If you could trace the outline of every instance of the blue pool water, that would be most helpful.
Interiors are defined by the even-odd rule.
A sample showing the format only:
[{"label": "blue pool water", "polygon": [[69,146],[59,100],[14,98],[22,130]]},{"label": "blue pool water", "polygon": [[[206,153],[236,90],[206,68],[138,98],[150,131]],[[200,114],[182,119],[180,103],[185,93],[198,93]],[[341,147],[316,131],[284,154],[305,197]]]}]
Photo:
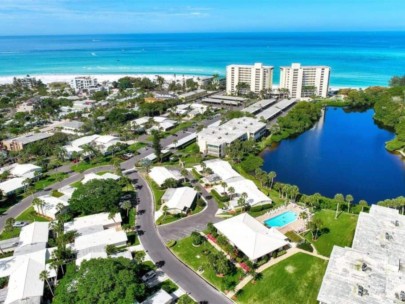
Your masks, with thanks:
[{"label": "blue pool water", "polygon": [[297,214],[291,211],[287,211],[275,217],[269,219],[264,222],[266,226],[271,227],[282,227],[293,222],[297,219]]}]

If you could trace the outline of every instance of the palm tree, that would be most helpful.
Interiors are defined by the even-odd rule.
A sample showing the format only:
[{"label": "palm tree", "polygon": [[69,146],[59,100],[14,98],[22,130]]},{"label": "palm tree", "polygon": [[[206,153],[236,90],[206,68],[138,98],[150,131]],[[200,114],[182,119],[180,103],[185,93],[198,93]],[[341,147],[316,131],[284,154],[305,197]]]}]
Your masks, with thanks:
[{"label": "palm tree", "polygon": [[115,218],[117,212],[115,211],[110,211],[108,215],[108,219],[113,220],[114,223],[116,223]]},{"label": "palm tree", "polygon": [[45,202],[37,197],[38,198],[36,198],[32,201],[32,205],[35,207],[37,207],[37,210],[40,210],[41,214],[44,215],[43,207],[45,206]]},{"label": "palm tree", "polygon": [[271,171],[268,173],[268,177],[271,182],[270,186],[270,190],[273,186],[274,182],[274,177],[275,179],[277,175],[275,171]]},{"label": "palm tree", "polygon": [[121,206],[122,208],[122,209],[126,210],[126,213],[127,217],[128,217],[130,209],[132,208],[132,205],[130,201],[124,201]]},{"label": "palm tree", "polygon": [[53,297],[54,295],[54,294],[51,286],[48,279],[49,273],[47,270],[44,270],[40,273],[39,278],[39,279],[45,282],[45,280],[47,284],[52,295]]},{"label": "palm tree", "polygon": [[229,194],[230,194],[230,198],[232,198],[235,193],[235,188],[231,186],[232,187],[230,187],[227,189]]},{"label": "palm tree", "polygon": [[367,201],[365,200],[360,200],[359,202],[359,206],[361,206],[361,212],[363,212],[365,206],[366,208],[368,205]]},{"label": "palm tree", "polygon": [[178,140],[176,139],[174,139],[173,143],[175,147],[176,148],[177,148]]},{"label": "palm tree", "polygon": [[164,219],[166,217],[168,210],[169,209],[167,205],[164,205],[162,209],[163,211]]},{"label": "palm tree", "polygon": [[337,219],[339,208],[340,203],[343,202],[344,202],[344,198],[343,194],[338,193],[338,194],[335,195],[334,198],[337,202],[337,207],[335,215],[335,219]]},{"label": "palm tree", "polygon": [[245,199],[242,197],[240,197],[237,202],[238,205],[241,209],[243,213],[244,211],[245,203]]},{"label": "palm tree", "polygon": [[350,209],[351,203],[353,200],[353,196],[349,194],[347,194],[345,199],[348,205],[348,211],[350,214]]},{"label": "palm tree", "polygon": [[224,181],[223,181],[220,183],[223,188],[223,193],[227,192],[226,191],[227,183]]}]

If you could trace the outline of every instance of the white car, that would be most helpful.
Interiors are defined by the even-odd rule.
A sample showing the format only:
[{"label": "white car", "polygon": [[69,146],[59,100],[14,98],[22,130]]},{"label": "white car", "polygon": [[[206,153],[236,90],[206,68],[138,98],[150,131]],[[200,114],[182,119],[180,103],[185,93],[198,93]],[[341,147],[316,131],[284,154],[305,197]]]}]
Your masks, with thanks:
[{"label": "white car", "polygon": [[152,270],[148,272],[144,275],[143,275],[141,279],[145,282],[148,281],[156,276],[156,272]]}]

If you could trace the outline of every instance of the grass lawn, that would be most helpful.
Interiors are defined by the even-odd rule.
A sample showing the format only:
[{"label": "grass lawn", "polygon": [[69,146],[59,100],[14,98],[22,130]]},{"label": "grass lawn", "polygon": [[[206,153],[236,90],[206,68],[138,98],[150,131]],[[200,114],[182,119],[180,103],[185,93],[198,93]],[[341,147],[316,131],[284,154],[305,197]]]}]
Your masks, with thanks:
[{"label": "grass lawn", "polygon": [[147,175],[146,179],[153,193],[155,202],[155,210],[159,210],[161,205],[161,199],[163,195],[165,192],[165,190],[160,189],[156,183],[150,178]]},{"label": "grass lawn", "polygon": [[56,190],[53,190],[51,193],[52,196],[55,197],[59,198],[59,197],[63,196],[63,193],[60,192]]},{"label": "grass lawn", "polygon": [[188,122],[183,122],[179,124],[172,129],[165,133],[168,134],[172,135],[176,133],[178,133],[177,132],[190,127],[193,125],[193,121],[186,121]]},{"label": "grass lawn", "polygon": [[325,256],[330,256],[332,250],[334,245],[342,246],[343,247],[347,246],[351,246],[357,222],[358,215],[350,214],[345,212],[340,214],[336,220],[335,217],[335,212],[331,210],[322,210],[314,215],[316,218],[320,218],[323,222],[324,226],[328,229],[328,232],[324,232],[316,241],[312,241],[312,237],[311,233],[306,234],[305,236],[315,247],[319,253]]},{"label": "grass lawn", "polygon": [[327,264],[327,261],[302,253],[297,253],[262,272],[263,278],[254,284],[250,282],[245,286],[237,297],[237,302],[245,304],[254,304],[258,303],[267,304],[284,304],[297,303],[304,304],[317,303],[317,296]]},{"label": "grass lawn", "polygon": [[284,234],[293,242],[297,243],[303,241],[302,237],[297,234],[293,231],[289,231]]},{"label": "grass lawn", "polygon": [[117,160],[121,162],[123,160],[117,157],[112,157],[110,154],[109,156],[103,157],[99,157],[95,158],[88,162],[84,161],[83,161],[72,166],[71,168],[73,171],[81,173],[89,169],[106,165],[110,165],[114,163],[114,160]]},{"label": "grass lawn", "polygon": [[57,173],[47,176],[46,174],[43,179],[38,180],[34,185],[35,190],[38,191],[42,190],[48,187],[48,186],[66,178],[68,174],[66,173]]},{"label": "grass lawn", "polygon": [[21,229],[22,228],[15,228],[11,231],[3,231],[0,235],[0,240],[4,240],[17,237],[19,236]]},{"label": "grass lawn", "polygon": [[171,293],[175,292],[179,287],[172,281],[169,278],[161,283],[161,288],[170,294]]},{"label": "grass lawn", "polygon": [[185,217],[181,217],[174,215],[170,214],[166,214],[166,215],[167,216],[163,215],[157,219],[156,224],[159,225],[167,224],[178,220]]},{"label": "grass lawn", "polygon": [[177,303],[186,303],[188,304],[191,303],[189,304],[194,303],[198,303],[194,301],[189,295],[185,294],[180,297],[179,298]]},{"label": "grass lawn", "polygon": [[197,143],[193,143],[180,150],[177,154],[181,159],[186,167],[191,167],[200,164],[202,160],[202,157],[199,151],[199,147],[198,147]]},{"label": "grass lawn", "polygon": [[48,222],[49,220],[45,218],[38,215],[35,211],[33,206],[31,206],[27,209],[16,218],[17,221],[28,221],[32,222],[35,221],[44,222]]},{"label": "grass lawn", "polygon": [[214,270],[211,266],[208,261],[207,255],[203,254],[203,250],[208,250],[212,252],[218,251],[211,245],[207,241],[198,247],[194,247],[192,244],[192,237],[188,237],[181,240],[177,241],[176,245],[170,248],[181,260],[196,272],[200,266],[204,269],[202,276],[219,289],[225,291],[227,287],[226,281],[236,284],[238,283],[240,279],[244,277],[244,273],[238,267],[234,274],[223,277],[217,277]]},{"label": "grass lawn", "polygon": [[136,142],[138,143],[135,143],[131,145],[127,148],[128,151],[134,153],[138,151],[140,149],[146,146],[147,145],[141,142]]}]

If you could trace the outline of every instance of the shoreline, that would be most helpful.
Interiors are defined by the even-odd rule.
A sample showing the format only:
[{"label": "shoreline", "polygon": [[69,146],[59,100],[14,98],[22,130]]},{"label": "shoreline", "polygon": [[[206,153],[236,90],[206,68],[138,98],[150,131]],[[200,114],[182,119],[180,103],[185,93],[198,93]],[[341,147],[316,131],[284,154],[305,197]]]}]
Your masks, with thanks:
[{"label": "shoreline", "polygon": [[[34,77],[39,80],[46,84],[53,82],[65,82],[69,83],[73,78],[77,77],[88,76],[92,77],[97,78],[98,82],[111,81],[116,81],[119,79],[127,76],[132,77],[145,77],[154,80],[158,76],[163,77],[167,82],[176,81],[180,81],[184,78],[185,79],[196,79],[198,78],[203,79],[208,78],[211,76],[203,75],[169,74],[148,74],[144,73],[110,74],[79,74],[29,74],[30,77]],[[22,78],[28,75],[16,75],[14,76],[0,76],[0,84],[10,84],[13,82],[13,78]]]},{"label": "shoreline", "polygon": [[[164,78],[166,82],[176,81],[180,81],[184,78],[185,80],[190,78],[195,79],[199,78],[202,79],[210,78],[210,76],[199,74],[163,73],[121,73],[113,74],[115,73],[105,74],[107,73],[100,74],[94,73],[84,74],[74,73],[72,74],[30,74],[29,73],[30,77],[34,77],[46,84],[53,82],[65,82],[69,83],[73,78],[77,77],[88,76],[92,77],[97,78],[98,82],[111,81],[116,81],[121,78],[126,76],[133,77],[144,77],[148,78],[152,80],[156,79],[156,76],[160,76]],[[20,74],[22,75],[4,76],[0,76],[0,85],[6,84],[10,84],[13,82],[13,78],[22,78],[28,75]],[[368,88],[363,86],[341,85],[330,85],[330,90],[349,89],[363,89]],[[279,84],[273,84],[273,88],[278,88]]]}]

